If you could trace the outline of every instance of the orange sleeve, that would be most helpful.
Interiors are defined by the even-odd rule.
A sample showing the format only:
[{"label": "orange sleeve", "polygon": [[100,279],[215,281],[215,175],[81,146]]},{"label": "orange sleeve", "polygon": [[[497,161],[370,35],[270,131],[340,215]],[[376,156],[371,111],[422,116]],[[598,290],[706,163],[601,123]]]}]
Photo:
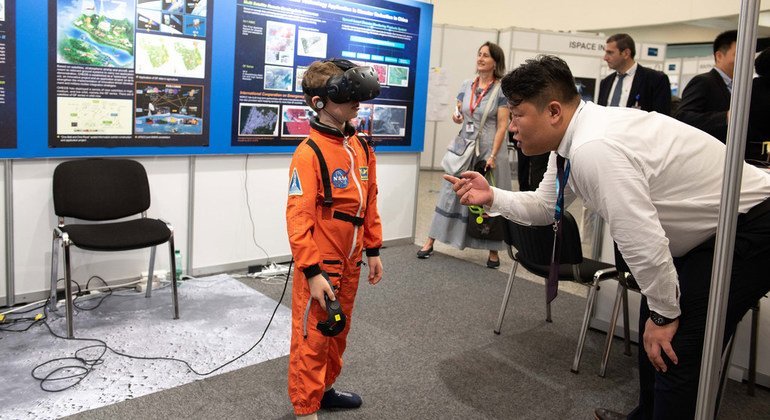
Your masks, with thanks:
[{"label": "orange sleeve", "polygon": [[289,170],[289,192],[286,210],[286,221],[288,237],[297,270],[304,271],[313,266],[317,267],[320,262],[320,253],[313,237],[313,233],[316,220],[317,195],[319,190],[318,165],[315,155],[311,148],[302,143],[295,152]]},{"label": "orange sleeve", "polygon": [[366,250],[366,256],[378,256],[382,243],[382,226],[377,204],[378,189],[377,184],[376,157],[373,149],[368,144],[369,151],[368,172],[369,179],[366,209],[366,213],[364,217],[364,240],[363,245]]}]

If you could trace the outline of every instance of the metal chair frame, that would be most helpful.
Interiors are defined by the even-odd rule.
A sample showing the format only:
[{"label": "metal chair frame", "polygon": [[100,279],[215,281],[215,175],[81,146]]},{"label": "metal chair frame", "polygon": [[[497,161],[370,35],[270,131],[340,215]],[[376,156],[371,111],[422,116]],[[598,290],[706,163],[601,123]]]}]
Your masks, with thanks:
[{"label": "metal chair frame", "polygon": [[[62,230],[66,226],[65,217],[58,216],[58,224],[53,230],[51,261],[50,294],[48,305],[51,311],[56,311],[59,256],[59,247],[63,248],[64,256],[64,280],[65,308],[68,338],[74,338],[73,315],[73,304],[71,262],[71,246],[79,246],[71,240],[68,233]],[[162,219],[157,219],[166,225],[171,233],[167,242],[169,247],[170,272],[172,277],[172,284],[173,318],[178,320],[179,316],[176,269],[174,250],[174,230],[171,224]],[[154,275],[154,267],[157,244],[150,247],[150,257],[145,297],[150,298],[152,294],[152,282]],[[140,218],[147,218],[146,211],[141,211]],[[98,250],[102,252],[115,252],[111,250]],[[141,249],[145,247],[138,247],[134,249]]]}]

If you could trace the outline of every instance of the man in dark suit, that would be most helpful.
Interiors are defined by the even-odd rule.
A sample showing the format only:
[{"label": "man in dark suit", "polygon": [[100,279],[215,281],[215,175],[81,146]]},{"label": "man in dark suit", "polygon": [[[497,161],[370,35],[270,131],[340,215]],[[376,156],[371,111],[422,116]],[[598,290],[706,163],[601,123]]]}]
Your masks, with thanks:
[{"label": "man in dark suit", "polygon": [[683,92],[682,101],[675,116],[679,120],[708,133],[725,143],[727,134],[727,124],[729,117],[729,109],[736,50],[737,30],[731,30],[719,34],[714,41],[713,50],[715,61],[715,67],[707,73],[697,75],[688,83]]},{"label": "man in dark suit", "polygon": [[767,118],[767,113],[770,108],[770,47],[766,47],[755,59],[755,73],[759,76],[753,80],[751,96],[751,102],[748,126],[747,141],[745,155],[746,159],[769,161],[770,157],[765,145],[763,143],[770,142],[770,118]]},{"label": "man in dark suit", "polygon": [[635,62],[635,42],[628,34],[620,33],[611,36],[607,39],[604,58],[610,69],[616,71],[601,81],[597,104],[605,106],[636,107],[646,111],[655,111],[662,114],[670,115],[671,107],[671,97],[670,82],[667,75],[656,70],[644,67]]}]

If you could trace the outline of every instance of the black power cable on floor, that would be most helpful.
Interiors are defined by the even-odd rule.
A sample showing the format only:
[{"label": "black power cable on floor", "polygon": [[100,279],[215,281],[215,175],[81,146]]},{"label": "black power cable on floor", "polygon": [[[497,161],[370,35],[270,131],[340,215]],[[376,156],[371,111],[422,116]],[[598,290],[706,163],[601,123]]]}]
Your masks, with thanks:
[{"label": "black power cable on floor", "polygon": [[[104,340],[93,338],[69,338],[56,334],[47,322],[47,308],[46,317],[41,320],[53,336],[61,339],[75,341],[94,342],[98,344],[83,347],[77,350],[73,357],[65,357],[53,359],[40,364],[31,370],[31,375],[40,382],[40,389],[49,392],[59,392],[74,387],[88,376],[96,366],[103,363],[103,357],[107,350],[117,355],[136,360],[155,360],[181,363],[187,367],[189,371],[199,376],[207,376],[223,368],[240,359],[258,346],[264,338],[285,295],[291,272],[293,259],[289,264],[289,266],[281,295],[259,340],[247,350],[234,358],[207,372],[198,372],[187,360],[169,357],[156,357],[136,356],[113,349]],[[96,357],[89,358],[82,353],[98,348]],[[56,366],[65,362],[75,362],[75,364]],[[40,372],[44,367],[52,367],[46,372]],[[53,386],[66,381],[66,385]]]}]

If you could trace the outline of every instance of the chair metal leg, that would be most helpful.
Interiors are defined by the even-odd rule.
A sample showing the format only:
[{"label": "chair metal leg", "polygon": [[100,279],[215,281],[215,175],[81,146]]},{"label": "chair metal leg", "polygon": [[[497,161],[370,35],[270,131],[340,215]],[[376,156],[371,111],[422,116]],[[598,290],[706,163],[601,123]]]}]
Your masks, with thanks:
[{"label": "chair metal leg", "polygon": [[571,370],[572,373],[579,373],[579,366],[586,337],[590,318],[595,302],[597,289],[600,279],[596,276],[593,282],[589,288],[583,321],[579,337],[576,351]]},{"label": "chair metal leg", "polygon": [[73,304],[72,289],[71,285],[72,281],[71,273],[70,252],[70,240],[65,236],[62,240],[64,248],[64,264],[65,276],[64,281],[65,285],[66,311],[67,335],[68,338],[74,338],[73,317]]},{"label": "chair metal leg", "polygon": [[177,292],[177,279],[176,275],[175,254],[174,241],[173,234],[173,230],[168,242],[169,244],[169,249],[170,267],[172,282],[172,297],[174,309],[174,314],[173,319],[179,319],[179,312]]},{"label": "chair metal leg", "polygon": [[152,287],[154,275],[154,266],[156,251],[156,246],[151,247],[148,274],[145,298],[151,298]]},{"label": "chair metal leg", "polygon": [[632,355],[631,351],[630,328],[629,314],[628,291],[627,284],[624,278],[624,282],[620,285],[623,289],[623,293],[622,297],[623,307],[624,334],[625,347],[624,351],[624,355],[628,356]]},{"label": "chair metal leg", "polygon": [[499,335],[509,299],[518,265],[518,261],[514,260],[514,264],[510,273],[503,299],[498,319],[494,333]]},{"label": "chair metal leg", "polygon": [[748,387],[747,392],[749,396],[755,396],[756,369],[757,359],[757,349],[758,329],[760,302],[758,301],[752,308],[752,316],[750,332],[749,366],[748,369]]},{"label": "chair metal leg", "polygon": [[606,368],[608,361],[612,343],[614,336],[615,328],[620,309],[620,306],[624,288],[619,283],[616,295],[609,327],[608,328],[604,352],[600,368],[599,376],[605,377],[606,372]]},{"label": "chair metal leg", "polygon": [[714,419],[719,418],[719,410],[722,402],[727,381],[727,371],[731,357],[733,348],[735,335],[733,334],[730,338],[722,354],[721,364],[719,374],[719,382],[716,399]]},{"label": "chair metal leg", "polygon": [[[551,305],[549,301],[547,304],[546,302],[546,322],[550,323],[552,322],[551,313]],[[547,291],[547,288],[546,289]]]},{"label": "chair metal leg", "polygon": [[52,312],[56,310],[57,300],[57,291],[58,269],[58,257],[59,251],[57,246],[60,239],[56,232],[54,232],[52,241],[51,264],[51,282],[50,286],[49,309]]}]

